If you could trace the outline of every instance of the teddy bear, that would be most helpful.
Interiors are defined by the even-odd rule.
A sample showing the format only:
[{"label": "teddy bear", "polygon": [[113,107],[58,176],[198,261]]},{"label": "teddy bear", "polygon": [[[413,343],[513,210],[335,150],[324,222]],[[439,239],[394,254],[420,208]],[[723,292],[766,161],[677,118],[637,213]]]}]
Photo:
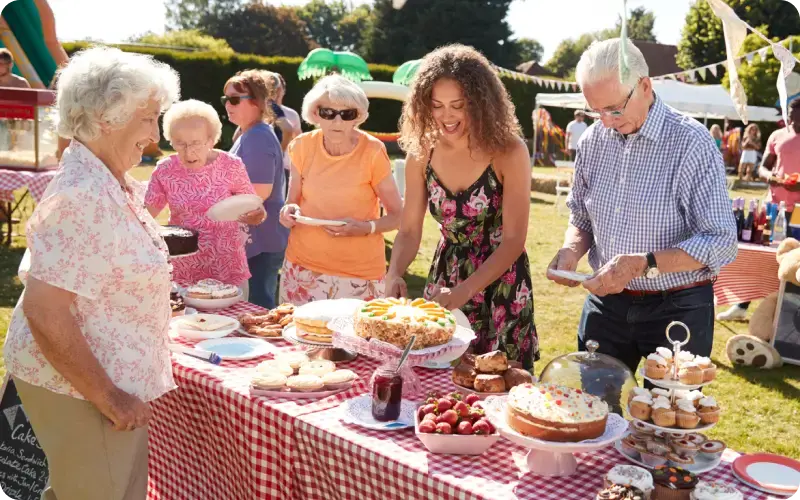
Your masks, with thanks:
[{"label": "teddy bear", "polygon": [[[778,293],[774,292],[762,300],[750,319],[748,335],[737,335],[730,338],[726,345],[726,352],[730,360],[735,364],[760,367],[766,369],[779,367],[783,363],[780,355],[770,342],[774,333],[773,326],[778,304]],[[800,286],[800,241],[793,238],[788,238],[779,245],[776,255],[779,266],[779,278],[783,280]]]}]

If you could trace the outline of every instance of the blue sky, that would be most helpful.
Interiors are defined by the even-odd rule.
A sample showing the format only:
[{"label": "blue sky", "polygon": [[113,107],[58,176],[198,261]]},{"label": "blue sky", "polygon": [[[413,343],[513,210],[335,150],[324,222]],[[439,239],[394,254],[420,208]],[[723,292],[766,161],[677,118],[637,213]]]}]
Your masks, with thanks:
[{"label": "blue sky", "polygon": [[[48,0],[55,13],[59,38],[64,41],[89,38],[112,42],[123,40],[133,35],[148,31],[163,32],[164,22],[163,0]],[[516,36],[535,38],[545,46],[545,61],[551,54],[563,38],[576,37],[585,32],[598,30],[613,26],[621,8],[622,0],[515,0],[509,14],[510,24]],[[628,0],[628,9],[643,6],[653,11],[656,16],[655,33],[661,43],[677,44],[686,14],[693,0]],[[301,5],[308,0],[284,0],[269,3],[279,5]],[[350,0],[355,4],[369,3],[370,0]]]}]

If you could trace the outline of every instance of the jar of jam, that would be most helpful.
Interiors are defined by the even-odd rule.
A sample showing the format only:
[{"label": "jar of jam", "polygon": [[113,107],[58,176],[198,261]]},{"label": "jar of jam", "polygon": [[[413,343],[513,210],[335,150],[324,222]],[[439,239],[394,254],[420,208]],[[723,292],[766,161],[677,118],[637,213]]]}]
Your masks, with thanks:
[{"label": "jar of jam", "polygon": [[393,421],[398,419],[401,411],[402,395],[402,378],[398,371],[391,368],[381,367],[375,373],[373,377],[372,410],[372,414],[375,419],[379,421]]}]

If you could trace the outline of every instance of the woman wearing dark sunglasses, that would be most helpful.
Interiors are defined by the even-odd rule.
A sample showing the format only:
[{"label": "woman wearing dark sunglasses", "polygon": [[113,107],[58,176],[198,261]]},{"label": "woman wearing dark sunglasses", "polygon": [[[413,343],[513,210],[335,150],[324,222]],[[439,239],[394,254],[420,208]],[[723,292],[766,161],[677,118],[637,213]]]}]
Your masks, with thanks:
[{"label": "woman wearing dark sunglasses", "polygon": [[[300,135],[289,145],[288,152],[292,164],[287,204],[281,212],[281,223],[291,230],[281,281],[281,299],[298,305],[317,300],[341,298],[357,298],[365,300],[383,296],[386,267],[383,233],[398,228],[403,203],[391,172],[390,161],[383,142],[357,129],[368,117],[368,100],[362,89],[342,76],[332,75],[321,79],[304,98],[302,116],[305,121],[318,127],[315,131]],[[344,225],[322,226],[302,225],[294,218],[299,215],[316,219],[343,221]],[[379,217],[380,204],[386,208],[386,216]]]},{"label": "woman wearing dark sunglasses", "polygon": [[272,109],[267,103],[275,98],[275,89],[267,86],[258,69],[239,72],[226,83],[222,99],[230,121],[239,127],[242,132],[229,152],[242,158],[257,195],[263,199],[267,217],[265,223],[250,228],[250,239],[245,247],[251,277],[249,281],[249,302],[271,309],[275,307],[279,271],[283,262],[289,231],[279,223],[279,212],[284,203],[284,181],[282,151],[280,144],[272,128],[267,122],[272,121],[273,115]]}]

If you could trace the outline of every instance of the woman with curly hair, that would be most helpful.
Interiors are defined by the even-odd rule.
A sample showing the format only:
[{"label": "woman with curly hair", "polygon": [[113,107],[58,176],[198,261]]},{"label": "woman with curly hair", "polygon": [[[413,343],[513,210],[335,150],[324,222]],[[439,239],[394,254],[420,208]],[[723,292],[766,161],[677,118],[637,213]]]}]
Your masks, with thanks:
[{"label": "woman with curly hair", "polygon": [[528,150],[522,140],[513,105],[505,88],[485,57],[473,48],[461,45],[450,45],[436,50],[426,56],[414,80],[401,117],[401,144],[408,154],[406,162],[406,197],[401,228],[396,238],[386,282],[387,296],[405,296],[407,288],[402,276],[416,256],[421,241],[426,205],[441,227],[441,238],[432,263],[424,293],[426,297],[450,309],[460,308],[468,317],[477,336],[471,348],[477,354],[498,350],[505,352],[510,360],[518,360],[530,371],[539,355],[538,341],[533,319],[532,282],[525,247],[529,215],[530,167]]}]

